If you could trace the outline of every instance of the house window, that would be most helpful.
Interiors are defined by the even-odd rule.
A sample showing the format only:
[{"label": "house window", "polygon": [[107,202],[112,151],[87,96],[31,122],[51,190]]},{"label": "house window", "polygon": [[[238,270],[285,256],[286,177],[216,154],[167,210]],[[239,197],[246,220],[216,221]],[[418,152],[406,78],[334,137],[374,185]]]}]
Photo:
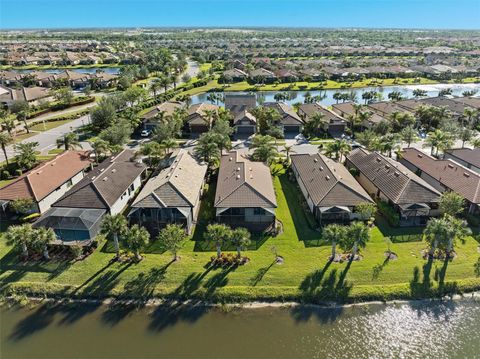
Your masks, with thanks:
[{"label": "house window", "polygon": [[67,188],[71,187],[73,184],[73,182],[71,178],[68,182],[67,180]]},{"label": "house window", "polygon": [[265,214],[265,210],[262,208],[254,208],[254,215],[263,215]]}]

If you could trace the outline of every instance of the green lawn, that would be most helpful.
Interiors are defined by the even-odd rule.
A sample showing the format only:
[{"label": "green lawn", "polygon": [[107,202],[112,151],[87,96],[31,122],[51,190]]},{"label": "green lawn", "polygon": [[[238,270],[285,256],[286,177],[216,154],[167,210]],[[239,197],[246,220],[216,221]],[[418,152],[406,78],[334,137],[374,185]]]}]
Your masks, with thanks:
[{"label": "green lawn", "polygon": [[[372,239],[361,253],[364,260],[350,263],[328,263],[327,258],[330,253],[330,247],[323,244],[320,233],[310,228],[308,216],[300,206],[300,195],[295,184],[289,181],[282,170],[273,178],[278,202],[277,217],[282,222],[284,231],[276,238],[258,238],[247,253],[251,261],[247,264],[235,269],[213,269],[206,266],[213,253],[213,245],[201,241],[199,233],[210,218],[215,186],[210,186],[204,198],[202,217],[194,235],[195,241],[189,241],[180,254],[181,260],[171,264],[171,254],[161,253],[152,245],[144,260],[138,264],[123,264],[110,262],[113,256],[109,247],[100,242],[100,248],[85,260],[77,263],[18,264],[15,253],[4,242],[0,240],[0,287],[39,293],[87,296],[123,295],[129,297],[172,296],[186,298],[198,297],[226,301],[259,300],[301,300],[313,302],[328,299],[347,301],[379,299],[414,298],[455,291],[480,289],[480,273],[475,271],[475,264],[479,262],[478,243],[471,237],[457,247],[457,258],[450,262],[422,260],[420,251],[425,248],[425,243],[420,241],[393,243],[390,248],[399,256],[398,260],[385,261],[384,253],[387,248],[383,235],[398,235],[400,230],[393,230],[382,224],[371,231]],[[274,264],[272,245],[285,260],[283,265]]]}]

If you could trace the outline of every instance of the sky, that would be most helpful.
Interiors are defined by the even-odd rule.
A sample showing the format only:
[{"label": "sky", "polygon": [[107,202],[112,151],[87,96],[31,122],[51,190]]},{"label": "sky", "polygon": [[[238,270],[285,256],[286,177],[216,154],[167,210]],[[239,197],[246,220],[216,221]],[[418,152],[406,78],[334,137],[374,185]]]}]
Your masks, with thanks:
[{"label": "sky", "polygon": [[480,0],[10,0],[9,0],[0,0],[0,29],[40,28],[134,27],[315,27],[398,28],[459,29],[480,29]]}]

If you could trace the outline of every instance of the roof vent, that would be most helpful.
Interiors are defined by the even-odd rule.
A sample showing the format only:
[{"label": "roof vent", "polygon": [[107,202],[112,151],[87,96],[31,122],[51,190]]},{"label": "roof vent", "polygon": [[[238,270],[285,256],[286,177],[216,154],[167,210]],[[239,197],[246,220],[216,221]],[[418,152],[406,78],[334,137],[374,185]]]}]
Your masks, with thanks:
[{"label": "roof vent", "polygon": [[328,175],[324,178],[326,178],[326,180],[330,180],[330,176]]},{"label": "roof vent", "polygon": [[470,174],[466,172],[464,172],[464,176],[466,177],[470,177]]},{"label": "roof vent", "polygon": [[380,162],[381,160],[380,156],[379,158],[378,156],[376,159],[377,162]]},{"label": "roof vent", "polygon": [[116,169],[112,169],[111,173],[112,171],[112,173],[116,173],[117,170]]},{"label": "roof vent", "polygon": [[56,162],[54,162],[50,164],[52,165],[50,166],[54,166],[56,163]]},{"label": "roof vent", "polygon": [[385,165],[386,170],[387,169],[390,169],[390,165]]},{"label": "roof vent", "polygon": [[423,156],[423,155],[419,153],[418,156],[420,158],[424,157]]},{"label": "roof vent", "polygon": [[396,171],[395,170],[394,175],[398,177],[399,176],[399,172]]},{"label": "roof vent", "polygon": [[237,171],[240,171],[240,167],[237,167]]},{"label": "roof vent", "polygon": [[239,179],[240,179],[240,175],[237,175],[236,178]]},{"label": "roof vent", "polygon": [[253,168],[249,167],[249,171],[252,171],[252,169]]},{"label": "roof vent", "polygon": [[319,161],[318,160],[317,158],[314,158],[314,161],[315,163]]},{"label": "roof vent", "polygon": [[229,161],[232,161],[234,159],[231,157],[229,157]]},{"label": "roof vent", "polygon": [[453,169],[455,167],[453,165],[449,163],[448,166],[448,167]]},{"label": "roof vent", "polygon": [[104,170],[104,168],[102,168],[101,167],[100,172],[103,172]]},{"label": "roof vent", "polygon": [[253,175],[250,175],[250,179],[253,179]]},{"label": "roof vent", "polygon": [[323,166],[320,166],[320,171],[323,171],[324,170]]},{"label": "roof vent", "polygon": [[107,181],[108,179],[108,177],[104,177],[103,180],[103,181]]}]

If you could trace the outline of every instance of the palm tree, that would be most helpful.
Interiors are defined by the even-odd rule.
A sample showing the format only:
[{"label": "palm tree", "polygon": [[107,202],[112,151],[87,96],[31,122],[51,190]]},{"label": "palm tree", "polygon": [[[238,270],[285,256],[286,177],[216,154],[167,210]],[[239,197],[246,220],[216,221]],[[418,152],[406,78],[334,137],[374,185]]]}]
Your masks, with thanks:
[{"label": "palm tree", "polygon": [[38,250],[43,252],[43,257],[47,260],[51,259],[50,258],[48,250],[48,245],[55,241],[57,238],[55,233],[52,228],[41,227],[36,230],[34,230],[34,234],[33,247]]},{"label": "palm tree", "polygon": [[121,214],[112,215],[108,214],[104,219],[102,223],[102,232],[108,236],[113,238],[116,255],[117,259],[120,256],[119,237],[124,235],[128,231],[127,221],[125,217]]},{"label": "palm tree", "polygon": [[1,147],[4,154],[7,166],[9,165],[6,148],[13,140],[10,134],[1,132],[3,133],[0,133],[0,147]]},{"label": "palm tree", "polygon": [[347,236],[350,237],[353,242],[352,257],[353,259],[357,253],[359,247],[363,249],[370,238],[370,233],[368,227],[364,223],[360,222],[354,222],[348,227],[347,232]]},{"label": "palm tree", "polygon": [[320,112],[317,112],[313,114],[309,120],[305,125],[304,130],[305,135],[309,137],[315,136],[320,130],[322,126],[324,119],[324,114]]},{"label": "palm tree", "polygon": [[424,145],[425,147],[431,146],[431,156],[436,148],[435,156],[439,156],[438,155],[439,150],[443,150],[452,146],[453,145],[453,141],[450,134],[448,134],[437,128],[435,131],[429,133]]},{"label": "palm tree", "polygon": [[232,231],[230,240],[232,244],[236,247],[237,251],[237,257],[241,259],[241,250],[247,247],[251,243],[250,236],[250,232],[245,228],[240,228],[237,228]]},{"label": "palm tree", "polygon": [[469,141],[471,145],[475,148],[480,148],[480,138],[476,138],[478,139],[474,139]]},{"label": "palm tree", "polygon": [[161,230],[157,238],[161,245],[164,250],[170,251],[173,255],[173,261],[177,261],[178,257],[177,253],[183,246],[185,242],[188,237],[184,229],[180,225],[176,224],[169,224]]},{"label": "palm tree", "polygon": [[214,243],[216,248],[217,254],[217,258],[221,257],[221,252],[222,246],[230,241],[232,235],[232,231],[230,227],[224,224],[208,224],[207,228],[204,236],[206,240]]},{"label": "palm tree", "polygon": [[35,165],[37,161],[35,152],[35,148],[40,144],[37,142],[26,142],[24,143],[19,143],[15,144],[15,149],[17,153],[16,157],[16,161],[20,168],[31,169]]},{"label": "palm tree", "polygon": [[99,138],[96,138],[96,139],[90,142],[90,144],[92,148],[95,155],[95,160],[97,164],[99,163],[99,159],[105,155],[110,151],[110,147],[108,142]]},{"label": "palm tree", "polygon": [[14,119],[10,117],[7,117],[3,119],[1,124],[4,129],[8,132],[8,134],[12,135],[12,132],[15,128],[15,121]]},{"label": "palm tree", "polygon": [[171,152],[169,151],[177,146],[177,142],[173,139],[166,139],[162,141],[161,140],[160,145],[164,148],[165,148],[167,154]]},{"label": "palm tree", "polygon": [[477,109],[469,108],[471,107],[466,107],[463,112],[462,120],[462,126],[464,125],[464,121],[463,120],[466,119],[467,121],[467,125],[475,126],[479,116],[479,112]]},{"label": "palm tree", "polygon": [[9,245],[13,245],[21,249],[23,256],[28,257],[28,248],[32,243],[34,239],[34,230],[32,227],[32,225],[27,223],[28,224],[24,224],[16,226],[9,226],[5,234],[6,243]]},{"label": "palm tree", "polygon": [[74,150],[78,148],[82,148],[82,146],[79,141],[78,136],[74,133],[67,133],[62,137],[57,139],[56,143],[58,148],[64,147],[66,151],[70,150]]},{"label": "palm tree", "polygon": [[288,164],[289,162],[290,164],[290,154],[296,151],[292,148],[294,147],[290,145],[285,145],[283,146],[283,150],[286,154]]},{"label": "palm tree", "polygon": [[441,196],[439,204],[440,213],[449,215],[455,217],[462,213],[464,211],[466,203],[464,198],[458,194],[454,192],[444,192]]},{"label": "palm tree", "polygon": [[403,141],[407,143],[407,147],[411,147],[410,146],[412,142],[416,142],[419,138],[417,134],[417,131],[411,126],[406,126],[401,132],[401,137]]},{"label": "palm tree", "polygon": [[194,151],[200,159],[206,162],[209,166],[213,166],[215,162],[219,160],[220,156],[220,150],[217,144],[214,142],[203,140],[203,138],[208,139],[204,135],[201,136],[197,146],[196,146]]},{"label": "palm tree", "polygon": [[329,142],[325,147],[325,154],[330,157],[334,154],[335,160],[342,162],[342,160],[343,156],[348,154],[351,150],[351,146],[344,140],[336,140],[333,142]]},{"label": "palm tree", "polygon": [[429,255],[433,256],[438,245],[442,243],[448,243],[449,239],[448,228],[451,225],[443,218],[433,218],[428,221],[426,226],[423,232],[425,239],[430,246]]},{"label": "palm tree", "polygon": [[139,262],[142,258],[140,254],[140,250],[144,248],[148,245],[150,237],[149,232],[145,228],[135,224],[131,228],[127,230],[125,235],[124,240],[126,247],[133,251],[135,253],[135,257]]},{"label": "palm tree", "polygon": [[205,110],[203,113],[203,114],[202,118],[209,130],[212,128],[213,122],[214,119],[217,113],[217,111],[215,110]]},{"label": "palm tree", "polygon": [[154,78],[156,79],[153,79],[150,85],[150,89],[153,93],[153,96],[156,97],[159,90],[163,87],[163,83],[158,78]]},{"label": "palm tree", "polygon": [[338,224],[330,224],[325,227],[322,232],[322,237],[327,243],[331,243],[332,247],[332,253],[330,259],[331,261],[335,260],[336,254],[336,246],[344,240],[346,233],[346,227]]},{"label": "palm tree", "polygon": [[453,217],[447,214],[445,218],[449,224],[449,232],[448,243],[446,253],[448,258],[453,250],[455,239],[460,239],[462,242],[468,236],[472,234],[472,231],[468,227],[466,221]]}]

